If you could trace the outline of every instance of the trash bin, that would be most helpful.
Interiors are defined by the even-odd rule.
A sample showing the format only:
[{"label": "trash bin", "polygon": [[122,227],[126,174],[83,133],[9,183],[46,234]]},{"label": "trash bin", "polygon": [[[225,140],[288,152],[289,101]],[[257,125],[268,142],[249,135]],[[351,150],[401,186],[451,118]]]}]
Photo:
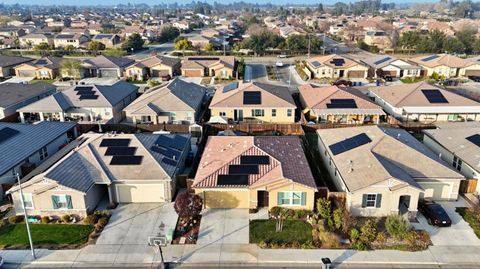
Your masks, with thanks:
[{"label": "trash bin", "polygon": [[325,258],[321,258],[322,264],[322,269],[330,269],[331,261],[328,257],[323,257]]},{"label": "trash bin", "polygon": [[362,86],[362,82],[360,82],[362,81],[358,82],[358,86]]},{"label": "trash bin", "polygon": [[380,80],[376,80],[376,86],[380,86]]}]

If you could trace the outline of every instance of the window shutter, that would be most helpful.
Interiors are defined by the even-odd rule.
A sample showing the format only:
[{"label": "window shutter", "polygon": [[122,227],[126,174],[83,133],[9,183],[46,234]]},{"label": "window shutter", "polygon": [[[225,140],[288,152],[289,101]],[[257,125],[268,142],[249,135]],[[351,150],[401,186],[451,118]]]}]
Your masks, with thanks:
[{"label": "window shutter", "polygon": [[304,206],[306,205],[306,192],[302,192],[301,195],[301,205]]},{"label": "window shutter", "polygon": [[365,208],[367,205],[367,194],[363,194],[362,199],[362,208]]},{"label": "window shutter", "polygon": [[72,200],[70,195],[66,195],[67,207],[69,209],[73,209],[73,207]]},{"label": "window shutter", "polygon": [[58,196],[54,195],[51,196],[52,201],[53,209],[58,209],[59,207],[59,201]]},{"label": "window shutter", "polygon": [[377,194],[376,197],[376,208],[380,208],[381,206],[382,194]]},{"label": "window shutter", "polygon": [[284,194],[283,192],[278,192],[277,195],[277,205],[282,205],[282,201]]}]

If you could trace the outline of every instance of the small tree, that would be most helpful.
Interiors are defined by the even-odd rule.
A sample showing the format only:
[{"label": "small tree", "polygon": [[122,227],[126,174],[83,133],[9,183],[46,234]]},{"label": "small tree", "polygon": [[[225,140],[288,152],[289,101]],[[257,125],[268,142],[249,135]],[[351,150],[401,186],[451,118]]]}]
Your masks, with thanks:
[{"label": "small tree", "polygon": [[68,45],[64,47],[63,50],[69,53],[73,52],[77,49],[72,45]]},{"label": "small tree", "polygon": [[90,51],[95,55],[97,55],[98,51],[106,50],[104,49],[106,48],[105,45],[103,43],[96,41],[92,41],[88,44],[87,49]]},{"label": "small tree", "polygon": [[199,215],[201,211],[203,206],[203,202],[200,196],[186,192],[182,192],[184,193],[179,194],[175,201],[174,208],[177,214],[181,217],[190,217],[194,216]]},{"label": "small tree", "polygon": [[142,38],[140,34],[136,33],[135,33],[128,37],[128,39],[121,45],[122,50],[129,51],[133,50],[134,51],[140,50],[143,46],[145,42]]},{"label": "small tree", "polygon": [[80,74],[82,67],[80,62],[76,60],[70,59],[63,59],[60,63],[60,72],[61,74],[66,76],[71,77],[74,79],[80,79]]},{"label": "small tree", "polygon": [[214,51],[214,47],[213,46],[211,43],[209,43],[205,45],[204,50],[208,52],[212,52]]},{"label": "small tree", "polygon": [[330,231],[334,228],[334,222],[332,216],[332,209],[331,202],[329,199],[325,198],[319,198],[316,203],[317,207],[318,213],[322,219],[324,219]]},{"label": "small tree", "polygon": [[363,225],[360,229],[361,233],[360,238],[360,240],[366,244],[369,244],[374,241],[377,235],[377,230],[375,221],[371,219],[368,219]]},{"label": "small tree", "polygon": [[177,37],[175,41],[175,49],[177,50],[181,50],[184,56],[185,53],[185,50],[192,49],[193,47],[192,42],[189,40],[183,37]]},{"label": "small tree", "polygon": [[276,232],[282,232],[283,230],[284,221],[287,215],[288,211],[288,209],[281,207],[274,207],[270,210],[270,214],[275,220],[276,218]]}]

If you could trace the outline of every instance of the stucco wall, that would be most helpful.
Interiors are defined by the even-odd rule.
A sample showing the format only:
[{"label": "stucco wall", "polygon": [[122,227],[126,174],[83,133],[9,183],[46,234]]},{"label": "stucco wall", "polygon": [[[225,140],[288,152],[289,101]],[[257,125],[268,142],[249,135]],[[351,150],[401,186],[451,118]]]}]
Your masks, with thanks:
[{"label": "stucco wall", "polygon": [[[253,107],[252,108],[248,107],[249,108],[238,108],[243,110],[243,115],[244,119],[247,118],[252,118],[252,109],[264,109],[264,117],[253,117],[260,120],[265,122],[280,123],[295,123],[295,107],[290,108],[292,113],[291,112],[291,116],[288,116],[287,113],[288,108],[276,108],[276,115],[274,118],[272,115],[272,108],[268,108],[260,107],[257,108]],[[220,108],[214,107],[216,108],[211,108],[211,116],[219,116],[220,112],[224,112],[226,118],[234,119],[234,112],[235,108]]]}]

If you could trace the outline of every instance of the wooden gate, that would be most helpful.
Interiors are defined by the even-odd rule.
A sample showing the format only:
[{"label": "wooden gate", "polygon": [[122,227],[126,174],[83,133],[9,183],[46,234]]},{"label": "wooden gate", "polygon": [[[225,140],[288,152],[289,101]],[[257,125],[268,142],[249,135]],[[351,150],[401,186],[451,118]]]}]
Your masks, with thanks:
[{"label": "wooden gate", "polygon": [[462,193],[473,193],[476,191],[477,185],[477,179],[469,179],[467,180],[462,180],[460,184],[459,192]]}]

